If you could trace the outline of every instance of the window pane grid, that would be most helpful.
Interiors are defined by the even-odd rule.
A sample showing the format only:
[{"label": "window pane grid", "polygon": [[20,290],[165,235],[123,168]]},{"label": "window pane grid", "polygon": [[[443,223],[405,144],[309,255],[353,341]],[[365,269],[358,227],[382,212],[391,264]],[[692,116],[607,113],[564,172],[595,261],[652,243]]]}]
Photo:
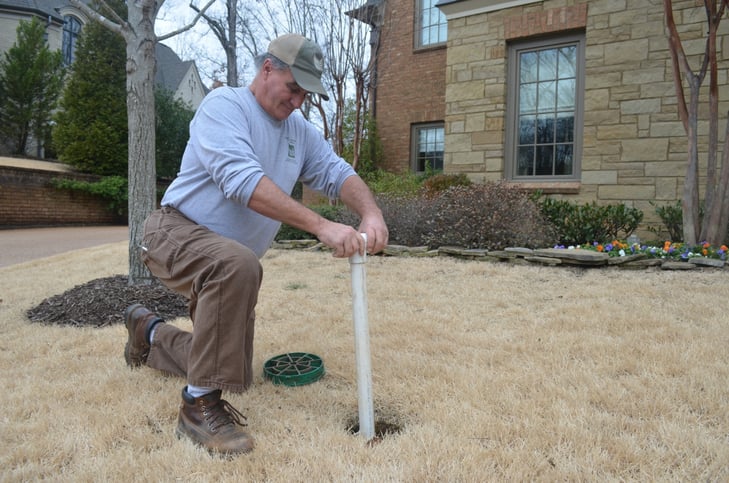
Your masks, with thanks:
[{"label": "window pane grid", "polygon": [[430,170],[443,171],[444,135],[444,131],[443,127],[431,126],[426,127],[419,127],[415,129],[415,172],[422,173]]},{"label": "window pane grid", "polygon": [[517,63],[519,84],[518,95],[515,175],[521,177],[552,176],[568,176],[574,174],[574,165],[573,161],[576,106],[576,83],[577,63],[576,44],[554,48],[543,48],[518,53]]},{"label": "window pane grid", "polygon": [[81,29],[81,24],[79,20],[72,16],[66,16],[64,19],[62,41],[62,50],[63,60],[65,65],[70,65],[73,63],[76,46]]},{"label": "window pane grid", "polygon": [[447,39],[447,25],[445,15],[435,6],[438,0],[418,0],[417,6],[420,10],[418,18],[420,23],[419,28],[419,46],[426,46],[439,43],[444,43]]}]

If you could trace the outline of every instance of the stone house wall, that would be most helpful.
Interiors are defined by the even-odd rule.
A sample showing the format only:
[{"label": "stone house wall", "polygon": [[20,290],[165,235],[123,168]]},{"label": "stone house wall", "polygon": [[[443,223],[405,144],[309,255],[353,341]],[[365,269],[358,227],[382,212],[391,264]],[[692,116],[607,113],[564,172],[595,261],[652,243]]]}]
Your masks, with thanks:
[{"label": "stone house wall", "polygon": [[[679,119],[662,4],[645,0],[552,0],[449,20],[446,77],[446,125],[445,172],[466,173],[474,180],[485,181],[504,179],[504,153],[507,92],[507,42],[514,40],[584,29],[586,41],[583,140],[580,181],[568,183],[528,183],[523,185],[578,202],[621,203],[640,209],[645,214],[644,225],[660,224],[653,204],[661,206],[675,203],[680,198],[687,164],[687,139]],[[701,1],[674,1],[675,16],[684,45],[696,70],[705,42],[705,18]],[[720,65],[729,55],[729,21],[723,19],[717,46]],[[729,99],[727,72],[719,66],[720,99]],[[702,159],[705,159],[707,122],[700,121]],[[720,133],[725,129],[727,106],[726,101],[720,107]]]}]

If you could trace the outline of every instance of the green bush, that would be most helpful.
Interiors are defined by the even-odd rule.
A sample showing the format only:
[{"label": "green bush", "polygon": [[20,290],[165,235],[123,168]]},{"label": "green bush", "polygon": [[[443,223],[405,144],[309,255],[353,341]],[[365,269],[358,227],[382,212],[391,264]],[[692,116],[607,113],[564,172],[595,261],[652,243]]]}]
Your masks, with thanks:
[{"label": "green bush", "polygon": [[[679,199],[674,205],[657,206],[651,201],[651,205],[655,207],[655,212],[660,218],[666,231],[667,229],[670,241],[679,242],[683,241],[683,219],[681,202]],[[661,229],[649,226],[648,230],[660,237]]]},{"label": "green bush", "polygon": [[588,204],[578,204],[563,200],[558,200],[550,198],[541,198],[538,203],[543,214],[556,228],[560,244],[569,245],[581,244],[587,242],[602,242],[619,239],[621,234],[626,237],[634,231],[642,220],[643,214],[640,210],[620,204],[598,206],[595,202]]},{"label": "green bush", "polygon": [[416,193],[421,189],[424,177],[411,172],[405,173],[393,173],[384,171],[380,169],[376,169],[368,174],[364,179],[373,193],[378,194],[382,194],[386,193],[389,195],[399,196],[406,195],[412,195]]},{"label": "green bush", "polygon": [[66,179],[59,179],[54,182],[54,186],[60,189],[74,190],[83,192],[98,196],[108,201],[108,209],[116,214],[126,216],[128,209],[128,183],[126,177],[116,176],[109,176],[102,178],[96,182],[90,182]]},{"label": "green bush", "polygon": [[[676,242],[683,242],[683,213],[682,204],[679,199],[674,205],[656,206],[652,201],[651,204],[655,207],[655,211],[661,219],[663,226],[668,233],[669,240]],[[702,202],[699,207],[699,218],[701,224],[703,222],[705,211],[704,203]],[[647,229],[660,238],[661,232],[660,228],[650,227]],[[729,239],[729,230],[728,228],[726,239]]]}]

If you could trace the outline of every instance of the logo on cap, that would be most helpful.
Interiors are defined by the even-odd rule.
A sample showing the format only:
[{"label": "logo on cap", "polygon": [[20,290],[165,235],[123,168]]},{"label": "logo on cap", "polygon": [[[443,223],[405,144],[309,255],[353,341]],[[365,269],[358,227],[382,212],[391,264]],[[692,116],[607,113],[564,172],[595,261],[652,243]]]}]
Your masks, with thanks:
[{"label": "logo on cap", "polygon": [[323,57],[322,55],[318,53],[314,55],[314,60],[313,58],[314,65],[317,70],[322,71],[323,69]]}]

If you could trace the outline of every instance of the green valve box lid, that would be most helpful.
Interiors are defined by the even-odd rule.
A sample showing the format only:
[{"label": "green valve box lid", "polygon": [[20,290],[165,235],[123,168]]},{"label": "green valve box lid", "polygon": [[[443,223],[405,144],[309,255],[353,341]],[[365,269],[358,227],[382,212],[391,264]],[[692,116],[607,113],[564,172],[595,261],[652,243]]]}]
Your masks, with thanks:
[{"label": "green valve box lid", "polygon": [[265,362],[264,367],[264,377],[271,380],[275,384],[290,386],[298,386],[310,384],[320,379],[324,374],[324,367],[322,359],[316,355],[303,352],[292,352],[279,355],[272,358]]}]

